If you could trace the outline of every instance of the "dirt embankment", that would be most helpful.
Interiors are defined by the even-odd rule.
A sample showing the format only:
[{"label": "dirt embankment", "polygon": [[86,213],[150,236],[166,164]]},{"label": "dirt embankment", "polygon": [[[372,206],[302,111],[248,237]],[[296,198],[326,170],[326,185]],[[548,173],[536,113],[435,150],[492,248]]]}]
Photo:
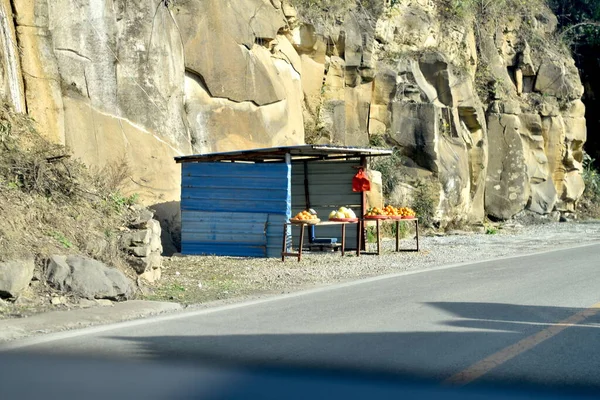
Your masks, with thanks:
[{"label": "dirt embankment", "polygon": [[[134,197],[123,197],[118,189],[129,174],[126,162],[101,169],[91,170],[70,155],[69,150],[62,146],[50,143],[36,132],[30,119],[25,115],[12,112],[8,107],[1,107],[0,112],[0,263],[34,259],[35,268],[30,285],[16,296],[8,299],[0,309],[0,316],[40,311],[52,307],[52,303],[65,302],[78,303],[77,295],[56,290],[41,280],[42,270],[51,255],[79,256],[100,261],[135,279],[136,275],[126,262],[127,256],[120,248],[119,238],[122,231],[127,229],[127,221],[132,218]],[[59,294],[63,297],[59,300],[51,300]],[[1,297],[7,298],[6,293],[0,293]]]}]

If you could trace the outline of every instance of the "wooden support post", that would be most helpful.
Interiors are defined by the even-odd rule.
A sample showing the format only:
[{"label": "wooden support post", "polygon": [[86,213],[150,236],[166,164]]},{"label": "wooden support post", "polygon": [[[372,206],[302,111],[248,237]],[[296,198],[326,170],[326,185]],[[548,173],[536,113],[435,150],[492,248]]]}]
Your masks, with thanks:
[{"label": "wooden support post", "polygon": [[363,225],[362,218],[359,218],[357,225],[358,232],[357,233],[357,248],[356,252],[357,257],[360,257],[362,243]]},{"label": "wooden support post", "polygon": [[346,236],[346,224],[342,224],[342,238],[341,255],[344,256],[345,254]]},{"label": "wooden support post", "polygon": [[400,251],[399,250],[399,231],[400,221],[398,220],[395,221],[396,229],[396,233],[395,237],[396,241],[396,252]]},{"label": "wooden support post", "polygon": [[416,236],[416,247],[417,253],[419,250],[419,223],[418,219],[415,220]]},{"label": "wooden support post", "polygon": [[300,237],[298,253],[298,262],[302,261],[301,260],[303,247],[304,241],[304,236],[306,223],[305,225],[304,223],[300,225]]},{"label": "wooden support post", "polygon": [[282,256],[282,260],[284,263],[285,259],[285,256],[287,252],[287,223],[284,223],[283,226],[284,231],[283,234]]},{"label": "wooden support post", "polygon": [[380,255],[381,249],[381,245],[380,226],[380,220],[378,219],[376,219],[376,225],[377,243],[377,255]]}]

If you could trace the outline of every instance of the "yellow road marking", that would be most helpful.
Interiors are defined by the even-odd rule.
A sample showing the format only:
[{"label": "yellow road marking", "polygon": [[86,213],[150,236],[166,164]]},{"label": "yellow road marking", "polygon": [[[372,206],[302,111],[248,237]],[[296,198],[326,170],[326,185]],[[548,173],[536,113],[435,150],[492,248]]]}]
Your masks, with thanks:
[{"label": "yellow road marking", "polygon": [[555,336],[564,330],[578,324],[588,318],[600,313],[600,302],[566,319],[551,325],[547,328],[489,356],[464,370],[450,377],[444,381],[445,384],[458,385],[465,385],[479,378],[493,369],[517,356],[522,353]]}]

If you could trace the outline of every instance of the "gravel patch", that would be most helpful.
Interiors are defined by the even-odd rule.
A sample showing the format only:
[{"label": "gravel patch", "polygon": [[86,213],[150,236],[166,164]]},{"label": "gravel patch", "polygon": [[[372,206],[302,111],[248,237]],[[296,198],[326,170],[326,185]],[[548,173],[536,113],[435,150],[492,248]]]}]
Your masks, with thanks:
[{"label": "gravel patch", "polygon": [[[154,286],[149,288],[152,293],[147,295],[148,299],[174,301],[189,305],[205,304],[217,300],[238,300],[270,294],[290,292],[329,284],[394,273],[427,269],[451,264],[524,254],[600,241],[600,221],[571,223],[550,223],[539,225],[522,226],[517,224],[503,224],[497,234],[481,234],[462,232],[421,237],[421,252],[394,252],[394,239],[383,239],[381,256],[367,255],[356,257],[355,253],[347,252],[344,258],[338,253],[304,253],[301,263],[291,256],[284,263],[279,259],[258,259],[223,257],[173,257],[164,259],[163,279]],[[414,234],[401,241],[401,248],[414,248]]]}]

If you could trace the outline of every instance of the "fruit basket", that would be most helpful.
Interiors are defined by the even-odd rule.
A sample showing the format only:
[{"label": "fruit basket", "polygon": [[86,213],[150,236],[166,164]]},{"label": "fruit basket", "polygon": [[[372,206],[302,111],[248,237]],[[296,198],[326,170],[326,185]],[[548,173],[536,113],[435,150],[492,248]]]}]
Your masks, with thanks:
[{"label": "fruit basket", "polygon": [[329,218],[329,221],[340,222],[358,222],[358,218]]},{"label": "fruit basket", "polygon": [[397,214],[402,218],[400,219],[413,219],[416,217],[416,213],[412,208],[406,207],[402,207],[397,210]]},{"label": "fruit basket", "polygon": [[370,216],[366,215],[365,214],[364,219],[371,220],[385,220],[390,218],[389,216],[383,215],[372,215]]},{"label": "fruit basket", "polygon": [[317,213],[311,209],[309,210],[301,211],[289,220],[292,224],[302,224],[315,225],[322,221],[317,217]]},{"label": "fruit basket", "polygon": [[364,219],[371,220],[384,220],[389,218],[385,211],[377,207],[372,207],[374,208],[370,208],[364,216]]},{"label": "fruit basket", "polygon": [[345,207],[341,207],[337,210],[332,211],[329,215],[329,221],[340,222],[357,222],[358,220],[355,213],[349,208]]},{"label": "fruit basket", "polygon": [[302,219],[290,218],[290,220],[289,221],[294,224],[302,224],[315,225],[321,222],[321,220],[317,218],[309,219]]}]

